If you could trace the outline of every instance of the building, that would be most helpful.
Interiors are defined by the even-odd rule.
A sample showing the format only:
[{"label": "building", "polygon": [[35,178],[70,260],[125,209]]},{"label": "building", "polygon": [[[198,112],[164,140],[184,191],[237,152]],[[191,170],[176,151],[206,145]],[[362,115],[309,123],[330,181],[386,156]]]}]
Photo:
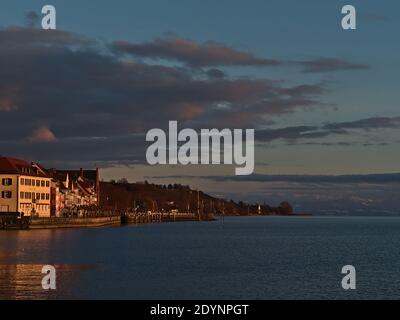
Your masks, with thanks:
[{"label": "building", "polygon": [[94,170],[85,170],[81,168],[78,170],[55,170],[57,175],[61,175],[67,179],[68,179],[68,188],[72,191],[78,191],[79,196],[81,199],[81,205],[100,205],[100,182],[99,169],[97,168]]},{"label": "building", "polygon": [[5,212],[22,212],[26,215],[37,217],[43,217],[60,216],[66,211],[77,208],[98,206],[100,199],[100,187],[99,170],[67,170],[47,169],[36,163],[29,163],[23,160],[5,157],[0,157],[0,211]]},{"label": "building", "polygon": [[59,212],[63,209],[74,208],[81,206],[98,206],[100,199],[100,187],[99,170],[83,170],[82,168],[79,170],[60,170],[52,169],[48,170],[49,174],[56,183],[56,189],[55,193],[56,197],[56,211]]},{"label": "building", "polygon": [[51,208],[51,185],[52,179],[38,166],[34,163],[30,164],[26,161],[12,158],[0,157],[0,212],[22,212],[26,215],[44,217],[50,216]]}]

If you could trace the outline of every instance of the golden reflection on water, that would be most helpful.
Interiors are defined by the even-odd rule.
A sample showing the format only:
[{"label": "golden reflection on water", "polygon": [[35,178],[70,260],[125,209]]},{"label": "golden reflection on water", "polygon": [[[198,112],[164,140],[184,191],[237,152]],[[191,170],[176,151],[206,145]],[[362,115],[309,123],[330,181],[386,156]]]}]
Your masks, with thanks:
[{"label": "golden reflection on water", "polygon": [[17,264],[15,265],[0,265],[0,299],[8,299],[12,300],[21,299],[48,299],[52,293],[42,289],[41,282],[43,276],[41,272],[43,265],[27,264]]},{"label": "golden reflection on water", "polygon": [[[8,300],[33,299],[38,300],[53,299],[57,299],[59,295],[73,299],[79,299],[79,297],[69,295],[70,290],[79,280],[80,272],[95,268],[89,265],[69,264],[55,264],[57,289],[55,290],[44,290],[41,283],[44,276],[41,272],[44,265],[53,260],[50,257],[50,252],[57,248],[57,242],[62,241],[68,241],[70,244],[76,241],[73,236],[73,232],[66,232],[62,230],[33,230],[29,231],[6,231],[0,232],[0,300]],[[47,263],[41,263],[47,261]]]},{"label": "golden reflection on water", "polygon": [[[0,264],[0,300],[38,300],[57,299],[58,295],[58,292],[62,292],[64,297],[76,280],[77,273],[87,270],[93,269],[93,266],[85,265],[55,265],[56,273],[56,280],[57,286],[56,290],[44,290],[42,287],[42,280],[45,275],[41,273],[43,264]],[[70,296],[71,299],[79,299],[79,297]]]}]

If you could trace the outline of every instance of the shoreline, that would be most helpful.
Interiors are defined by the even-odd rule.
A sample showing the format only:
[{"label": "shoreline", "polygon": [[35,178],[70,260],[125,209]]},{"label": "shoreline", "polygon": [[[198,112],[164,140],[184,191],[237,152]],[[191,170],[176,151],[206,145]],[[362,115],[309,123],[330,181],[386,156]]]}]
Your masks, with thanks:
[{"label": "shoreline", "polygon": [[3,230],[29,230],[52,229],[88,228],[94,228],[143,224],[154,223],[188,222],[190,221],[195,222],[208,222],[220,220],[226,217],[271,217],[275,216],[284,217],[305,217],[312,216],[312,214],[302,213],[295,214],[275,215],[218,215],[214,216],[209,214],[205,215],[200,218],[195,214],[189,214],[165,215],[158,213],[153,214],[141,214],[122,216],[117,215],[101,217],[55,217],[37,218],[31,219],[28,228],[19,228],[18,225],[7,227]]},{"label": "shoreline", "polygon": [[174,222],[197,221],[213,221],[217,220],[213,216],[207,215],[200,218],[196,215],[189,214],[173,215],[163,215],[159,213],[155,214],[118,215],[101,217],[50,217],[34,218],[29,220],[29,225],[24,225],[23,228],[19,220],[13,224],[9,224],[1,229],[0,230],[29,230],[52,229],[85,228],[94,228],[131,225],[135,225],[153,223]]},{"label": "shoreline", "polygon": [[118,216],[111,216],[111,217],[77,218],[40,218],[32,219],[29,226],[29,230],[43,229],[74,228],[91,228],[111,226],[116,226],[121,224],[121,218]]}]

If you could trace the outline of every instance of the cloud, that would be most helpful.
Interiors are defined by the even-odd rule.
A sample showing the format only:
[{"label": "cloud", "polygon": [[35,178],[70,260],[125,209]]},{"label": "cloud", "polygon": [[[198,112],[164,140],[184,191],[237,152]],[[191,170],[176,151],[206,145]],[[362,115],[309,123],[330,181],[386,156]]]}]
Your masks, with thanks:
[{"label": "cloud", "polygon": [[[29,135],[39,126],[44,123],[50,127],[58,139],[73,137],[104,137],[143,132],[150,128],[167,126],[169,119],[178,120],[184,125],[197,127],[206,126],[253,127],[264,122],[266,117],[322,105],[321,96],[324,89],[318,84],[312,85],[284,86],[284,83],[267,79],[240,79],[216,77],[211,78],[207,77],[201,78],[198,73],[184,68],[148,64],[123,60],[117,55],[106,51],[104,47],[92,40],[72,33],[61,31],[46,31],[29,28],[12,27],[0,30],[0,42],[6,43],[0,47],[0,104],[2,113],[0,131],[2,139],[22,139]],[[218,108],[225,104],[230,108]]]},{"label": "cloud", "polygon": [[216,68],[214,68],[207,70],[207,74],[210,79],[221,79],[225,77],[225,73],[222,71]]},{"label": "cloud", "polygon": [[337,71],[356,70],[363,70],[371,68],[368,65],[349,62],[345,60],[333,58],[319,58],[319,59],[304,61],[298,63],[304,67],[303,72],[308,73],[314,73],[333,72]]},{"label": "cloud", "polygon": [[92,166],[107,167],[117,165],[126,165],[134,163],[144,163],[146,151],[145,140],[145,136],[140,134],[108,137],[93,137],[71,138],[58,139],[51,142],[51,147],[48,142],[39,140],[34,142],[28,139],[17,141],[0,141],[0,146],[1,154],[14,157],[36,161],[48,167],[94,167]]},{"label": "cloud", "polygon": [[19,108],[16,104],[17,91],[18,91],[16,86],[11,86],[7,84],[2,85],[4,86],[0,86],[0,113],[3,112],[10,112]]},{"label": "cloud", "polygon": [[[197,43],[191,40],[174,37],[168,37],[164,38],[159,38],[152,41],[141,43],[133,43],[125,41],[114,41],[111,46],[114,51],[119,53],[131,55],[135,57],[154,59],[159,60],[163,59],[181,62],[191,67],[210,67],[233,66],[274,66],[288,64],[288,62],[272,59],[260,58],[256,57],[250,53],[239,51],[222,44],[213,42]],[[342,59],[321,57],[317,59],[296,62],[304,67],[303,72],[308,73],[316,73],[331,72],[349,70],[363,70],[371,68],[367,65],[350,62]],[[215,77],[222,78],[223,75],[219,69],[210,69],[208,73],[210,77]]]},{"label": "cloud", "polygon": [[323,128],[331,130],[350,129],[358,129],[369,130],[379,128],[400,128],[400,117],[372,117],[368,118],[350,122],[334,123],[326,124]]},{"label": "cloud", "polygon": [[49,142],[57,140],[54,134],[51,130],[46,127],[41,127],[37,129],[36,129],[29,138],[30,141],[35,142]]},{"label": "cloud", "polygon": [[400,128],[400,117],[373,117],[369,118],[346,122],[328,123],[318,126],[296,126],[271,129],[262,129],[256,130],[256,140],[264,142],[270,142],[274,140],[283,139],[289,141],[295,141],[301,139],[309,139],[324,138],[331,135],[345,135],[350,134],[355,130],[369,131],[379,129],[396,129]]},{"label": "cloud", "polygon": [[182,62],[190,66],[195,67],[226,66],[272,66],[280,64],[279,61],[272,59],[258,58],[250,53],[239,51],[219,43],[211,42],[207,42],[199,44],[191,40],[178,38],[160,38],[149,42],[141,43],[132,43],[125,41],[117,41],[113,42],[112,47],[115,51],[145,58],[173,60]]},{"label": "cloud", "polygon": [[[270,61],[237,51],[221,44],[209,43],[200,44],[178,41],[176,51],[171,49],[172,39],[149,42],[151,48],[168,47],[171,51],[171,59],[176,52],[182,55],[182,62],[191,66],[208,67],[203,69],[167,65],[156,65],[121,57],[121,50],[108,51],[107,46],[92,39],[73,33],[57,30],[44,31],[32,28],[10,27],[0,30],[0,146],[3,154],[20,154],[21,150],[28,156],[38,160],[59,159],[71,163],[74,157],[81,161],[117,163],[127,161],[143,161],[145,142],[142,136],[140,142],[131,135],[142,134],[152,128],[167,128],[169,120],[178,120],[180,127],[205,128],[258,128],[256,138],[265,142],[277,139],[292,139],[322,137],[335,133],[348,132],[349,128],[336,128],[325,126],[298,127],[275,129],[260,129],[270,124],[272,117],[318,107],[326,107],[323,98],[326,88],[320,84],[300,83],[296,85],[289,85],[283,81],[276,81],[266,78],[237,78],[228,76],[216,66],[223,65],[269,65]],[[52,141],[52,151],[45,145]],[[71,150],[76,150],[71,158]],[[359,127],[367,124],[357,123]]]},{"label": "cloud", "polygon": [[38,50],[48,48],[53,48],[57,46],[81,46],[83,45],[88,46],[96,43],[96,41],[80,35],[60,30],[46,30],[31,28],[27,28],[15,26],[0,29],[0,42],[2,45],[0,49],[3,52],[12,52],[19,53],[24,47],[28,50],[26,54],[32,54],[35,48]]},{"label": "cloud", "polygon": [[288,127],[273,129],[262,129],[256,131],[256,140],[259,141],[268,142],[279,139],[294,140],[306,137],[311,133],[314,133],[319,128],[314,126],[291,126],[293,127]]},{"label": "cloud", "polygon": [[[358,183],[400,183],[400,173],[386,173],[382,174],[349,175],[278,175],[256,174],[245,176],[212,176],[200,177],[200,178],[214,180],[220,182],[226,181],[249,182],[279,182],[302,183],[318,184],[321,183],[347,184]],[[148,178],[161,178],[166,179],[171,178],[184,178],[181,176],[154,176]],[[187,178],[199,178],[198,176],[184,176]]]}]

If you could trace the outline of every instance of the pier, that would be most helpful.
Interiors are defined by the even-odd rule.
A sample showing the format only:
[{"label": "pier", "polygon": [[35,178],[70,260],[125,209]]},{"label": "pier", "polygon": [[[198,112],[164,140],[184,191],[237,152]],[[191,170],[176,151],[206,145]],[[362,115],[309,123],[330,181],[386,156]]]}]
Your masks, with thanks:
[{"label": "pier", "polygon": [[6,230],[7,229],[28,229],[30,225],[30,217],[25,217],[24,215],[17,212],[7,212],[5,213],[0,213],[0,229]]},{"label": "pier", "polygon": [[149,212],[145,213],[135,212],[126,212],[121,215],[121,224],[138,224],[142,223],[163,222],[168,222],[191,221],[211,221],[215,220],[213,215],[211,214],[184,213],[174,212]]},{"label": "pier", "polygon": [[187,221],[210,221],[215,220],[213,214],[181,213],[175,211],[169,212],[124,212],[113,210],[98,210],[94,211],[87,210],[79,211],[75,210],[63,215],[62,217],[34,217],[24,216],[19,213],[0,213],[0,230],[13,229],[17,230],[28,229],[44,229],[67,228],[84,228],[93,227],[116,226],[132,224],[138,224]]}]

